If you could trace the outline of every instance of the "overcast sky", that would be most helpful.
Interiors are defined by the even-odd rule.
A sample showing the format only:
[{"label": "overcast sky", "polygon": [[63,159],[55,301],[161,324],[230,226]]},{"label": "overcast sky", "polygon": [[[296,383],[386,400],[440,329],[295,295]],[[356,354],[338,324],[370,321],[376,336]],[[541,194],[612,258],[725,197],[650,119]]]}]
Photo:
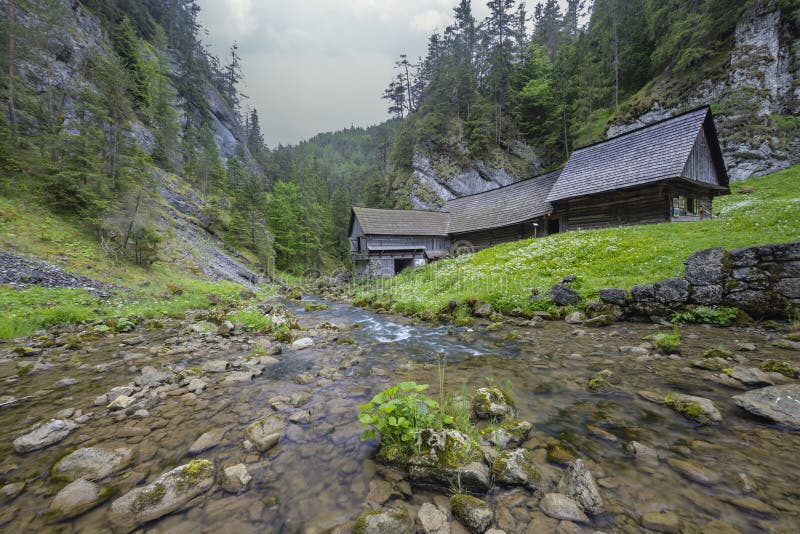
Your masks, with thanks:
[{"label": "overcast sky", "polygon": [[[451,22],[452,9],[458,0],[199,0],[202,7],[200,21],[209,33],[205,38],[224,65],[227,61],[226,55],[234,41],[239,43],[245,79],[241,90],[250,97],[243,104],[258,110],[267,143],[273,149],[278,143],[295,144],[320,132],[340,130],[351,125],[366,126],[381,122],[387,118],[387,103],[379,97],[394,75],[394,62],[402,52],[413,58],[424,55],[428,36],[435,30],[441,30]],[[473,0],[473,8],[477,18],[482,19],[488,12],[484,0]],[[529,0],[529,12],[533,11],[536,0]]]}]

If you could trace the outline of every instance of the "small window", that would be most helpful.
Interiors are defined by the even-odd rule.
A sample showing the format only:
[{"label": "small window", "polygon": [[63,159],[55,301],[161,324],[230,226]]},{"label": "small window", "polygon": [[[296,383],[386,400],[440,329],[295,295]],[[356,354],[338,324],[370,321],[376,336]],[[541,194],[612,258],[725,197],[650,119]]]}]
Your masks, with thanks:
[{"label": "small window", "polygon": [[680,196],[673,198],[673,216],[678,217],[686,215],[687,201],[686,197]]}]

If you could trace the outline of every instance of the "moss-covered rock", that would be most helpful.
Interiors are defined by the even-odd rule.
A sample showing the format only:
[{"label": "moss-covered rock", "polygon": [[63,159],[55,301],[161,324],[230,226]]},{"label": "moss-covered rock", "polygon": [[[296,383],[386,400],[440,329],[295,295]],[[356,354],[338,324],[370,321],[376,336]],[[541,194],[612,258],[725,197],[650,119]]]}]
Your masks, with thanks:
[{"label": "moss-covered rock", "polygon": [[507,485],[533,485],[541,478],[532,462],[532,456],[530,452],[524,448],[501,452],[492,464],[492,474],[498,482]]},{"label": "moss-covered rock", "polygon": [[680,349],[681,337],[679,333],[674,332],[672,333],[661,333],[650,335],[647,339],[651,340],[656,349],[662,354],[680,354]]},{"label": "moss-covered rock", "polygon": [[497,426],[490,426],[480,431],[481,440],[502,450],[512,446],[517,446],[522,444],[529,436],[532,426],[529,422],[517,419],[513,419],[504,422]]},{"label": "moss-covered rock", "polygon": [[289,288],[286,293],[286,298],[293,300],[298,300],[298,301],[302,299],[302,292],[300,288],[293,287],[295,288]]},{"label": "moss-covered rock", "polygon": [[549,462],[558,465],[566,465],[576,459],[574,453],[565,447],[559,444],[553,444],[547,447],[546,457]]},{"label": "moss-covered rock", "polygon": [[473,533],[482,533],[486,531],[491,524],[494,516],[493,511],[486,502],[470,495],[464,494],[457,494],[452,496],[450,502],[453,515],[466,527]]},{"label": "moss-covered rock", "polygon": [[353,528],[353,534],[413,534],[415,530],[414,521],[406,508],[398,506],[393,506],[387,508],[370,511],[363,514],[358,518]]},{"label": "moss-covered rock", "polygon": [[600,393],[615,389],[616,389],[614,374],[608,369],[604,369],[596,374],[593,378],[588,381],[587,387],[591,392]]},{"label": "moss-covered rock", "polygon": [[696,368],[701,369],[713,371],[721,371],[725,369],[730,367],[731,364],[728,361],[718,357],[712,357],[708,358],[704,358],[700,360],[694,360],[691,365]]},{"label": "moss-covered rock", "polygon": [[733,357],[733,353],[730,351],[723,347],[716,347],[706,350],[703,354],[703,358],[714,358],[729,359]]},{"label": "moss-covered rock", "polygon": [[788,362],[779,360],[770,359],[763,362],[760,366],[761,371],[779,373],[791,378],[796,378],[800,376],[800,370],[796,367]]},{"label": "moss-covered rock", "polygon": [[666,405],[693,421],[703,424],[721,423],[722,417],[719,411],[712,401],[704,398],[676,393],[669,393],[664,400]]},{"label": "moss-covered rock", "polygon": [[415,446],[401,447],[381,443],[377,453],[379,461],[406,471],[413,480],[447,489],[458,484],[469,491],[480,493],[487,491],[490,486],[490,475],[488,467],[482,462],[482,451],[479,443],[469,436],[453,429],[426,429],[421,431]]},{"label": "moss-covered rock", "polygon": [[138,526],[180,509],[197,496],[205,492],[212,486],[214,479],[214,466],[209,460],[194,460],[188,464],[177,467],[163,474],[150,484],[132,490],[112,503],[110,508],[108,518],[117,529],[129,531]]},{"label": "moss-covered rock", "polygon": [[502,389],[496,386],[492,386],[478,389],[472,400],[472,406],[474,414],[479,418],[483,419],[494,418],[501,418],[509,415],[513,412],[514,406],[514,402],[512,396]]}]

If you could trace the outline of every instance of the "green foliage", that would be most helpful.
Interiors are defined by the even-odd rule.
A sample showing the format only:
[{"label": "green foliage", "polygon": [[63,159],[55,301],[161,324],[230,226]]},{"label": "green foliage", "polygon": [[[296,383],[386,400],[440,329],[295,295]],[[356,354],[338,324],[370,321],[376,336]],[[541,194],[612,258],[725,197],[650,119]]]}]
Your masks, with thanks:
[{"label": "green foliage", "polygon": [[[540,295],[547,295],[550,287],[568,274],[576,275],[578,280],[573,286],[586,300],[595,299],[600,289],[610,287],[630,288],[634,285],[683,276],[683,262],[692,253],[719,245],[731,249],[763,244],[798,241],[800,234],[796,221],[800,219],[800,206],[797,202],[797,181],[800,177],[800,165],[768,176],[733,183],[733,194],[715,198],[713,209],[715,218],[686,224],[667,223],[570,232],[504,244],[469,255],[442,261],[402,273],[388,282],[375,281],[368,291],[356,288],[361,305],[377,294],[389,295],[396,309],[412,313],[439,312],[451,301],[463,302],[470,298],[477,298],[492,305],[499,313],[510,313],[513,309],[524,314],[534,310],[552,311],[554,305],[547,299],[530,301],[531,290],[536,289]],[[733,312],[719,309],[720,316],[712,317],[717,312],[708,312],[707,317],[716,321]],[[740,188],[753,188],[754,192],[746,194],[739,193]]]},{"label": "green foliage", "polygon": [[714,324],[722,326],[727,326],[736,322],[739,317],[741,311],[736,308],[724,307],[719,308],[703,306],[697,306],[689,310],[673,313],[671,317],[671,322],[676,323],[691,323]]},{"label": "green foliage", "polygon": [[658,333],[646,337],[646,339],[651,340],[656,349],[663,354],[676,354],[680,352],[681,335],[676,331],[671,333]]},{"label": "green foliage", "polygon": [[[415,442],[419,433],[424,429],[433,428],[438,419],[439,403],[421,393],[430,387],[426,385],[419,385],[413,382],[404,382],[380,392],[374,396],[370,402],[359,407],[360,411],[359,420],[364,427],[368,427],[362,434],[362,440],[376,438],[379,434],[383,443],[389,445],[407,444]],[[443,421],[453,423],[451,418]]]},{"label": "green foliage", "polygon": [[136,323],[125,317],[121,317],[116,320],[115,325],[115,329],[119,332],[128,332],[132,331],[135,327]]}]

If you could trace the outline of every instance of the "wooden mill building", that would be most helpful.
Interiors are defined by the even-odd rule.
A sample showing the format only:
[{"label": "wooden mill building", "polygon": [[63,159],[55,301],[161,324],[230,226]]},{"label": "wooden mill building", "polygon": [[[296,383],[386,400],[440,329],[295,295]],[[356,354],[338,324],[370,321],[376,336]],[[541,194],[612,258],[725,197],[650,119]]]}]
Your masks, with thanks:
[{"label": "wooden mill building", "polygon": [[349,229],[352,258],[356,264],[357,274],[364,276],[393,276],[406,267],[423,265],[450,253],[454,249],[478,250],[504,242],[567,231],[625,225],[696,220],[710,216],[713,196],[728,193],[729,181],[710,108],[703,107],[576,150],[562,169],[482,193],[448,201],[440,211],[352,208]]}]

